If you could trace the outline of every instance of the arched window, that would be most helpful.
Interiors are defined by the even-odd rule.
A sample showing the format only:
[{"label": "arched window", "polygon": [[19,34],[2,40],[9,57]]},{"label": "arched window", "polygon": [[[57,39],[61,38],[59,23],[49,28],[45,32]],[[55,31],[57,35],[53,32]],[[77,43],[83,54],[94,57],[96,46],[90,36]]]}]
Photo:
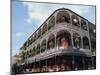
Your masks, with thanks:
[{"label": "arched window", "polygon": [[45,51],[46,49],[46,40],[43,40],[41,46],[41,53]]},{"label": "arched window", "polygon": [[79,26],[80,28],[79,19],[76,15],[72,15],[72,24],[76,26]]},{"label": "arched window", "polygon": [[36,50],[36,54],[39,54],[40,52],[40,44],[38,44]]},{"label": "arched window", "polygon": [[82,19],[81,22],[81,29],[87,30],[87,25],[86,21]]},{"label": "arched window", "polygon": [[55,18],[56,17],[52,16],[49,21],[48,24],[48,30],[54,26],[55,24]]},{"label": "arched window", "polygon": [[90,49],[89,41],[87,37],[85,35],[83,38],[83,48],[86,49]]},{"label": "arched window", "polygon": [[47,23],[44,23],[43,27],[42,28],[42,36],[47,30]]},{"label": "arched window", "polygon": [[79,34],[75,33],[73,35],[73,43],[76,48],[80,48],[81,46],[81,38]]},{"label": "arched window", "polygon": [[55,47],[55,35],[53,33],[48,39],[47,48],[50,49]]},{"label": "arched window", "polygon": [[58,23],[65,22],[70,23],[70,16],[68,12],[66,11],[61,11],[59,12],[58,13],[56,19],[57,19],[56,22]]},{"label": "arched window", "polygon": [[61,47],[59,48],[64,48],[64,49],[69,47],[71,44],[71,37],[70,33],[65,30],[60,31],[58,32],[56,37],[57,39],[57,46]]}]

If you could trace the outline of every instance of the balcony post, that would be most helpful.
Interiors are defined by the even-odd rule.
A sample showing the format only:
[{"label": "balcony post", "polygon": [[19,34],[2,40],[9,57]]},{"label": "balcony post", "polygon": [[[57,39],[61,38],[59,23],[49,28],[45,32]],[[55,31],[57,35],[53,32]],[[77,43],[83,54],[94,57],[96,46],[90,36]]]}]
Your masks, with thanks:
[{"label": "balcony post", "polygon": [[82,57],[83,69],[84,71],[85,67],[85,57]]},{"label": "balcony post", "polygon": [[71,45],[74,46],[73,37],[73,33],[71,31]]},{"label": "balcony post", "polygon": [[47,51],[48,40],[46,38],[46,47],[45,51]]},{"label": "balcony post", "polygon": [[48,66],[47,60],[48,59],[45,60],[46,64],[46,73],[47,71],[47,66],[48,68],[47,64]]},{"label": "balcony post", "polygon": [[54,34],[55,36],[55,51],[57,46],[56,41],[56,34]]},{"label": "balcony post", "polygon": [[87,27],[89,38],[88,36],[89,43],[89,47],[91,51],[92,54],[91,42],[89,29],[89,23],[87,21]]},{"label": "balcony post", "polygon": [[83,48],[83,37],[81,35],[81,48]]},{"label": "balcony post", "polygon": [[75,70],[75,58],[73,54],[72,57],[72,70]]}]

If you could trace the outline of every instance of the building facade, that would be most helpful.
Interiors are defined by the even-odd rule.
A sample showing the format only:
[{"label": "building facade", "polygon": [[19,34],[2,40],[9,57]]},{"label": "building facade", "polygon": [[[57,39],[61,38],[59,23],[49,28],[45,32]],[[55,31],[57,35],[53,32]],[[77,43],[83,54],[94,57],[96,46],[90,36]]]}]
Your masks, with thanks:
[{"label": "building facade", "polygon": [[58,9],[52,14],[50,16],[28,39],[23,45],[20,49],[20,55],[23,59],[23,65],[19,65],[18,67],[19,69],[18,73],[29,73],[54,72],[63,71],[78,70],[82,70],[95,69],[96,67],[96,26],[90,22],[86,19],[82,17],[74,12],[70,10],[65,8],[60,8],[62,9]]}]

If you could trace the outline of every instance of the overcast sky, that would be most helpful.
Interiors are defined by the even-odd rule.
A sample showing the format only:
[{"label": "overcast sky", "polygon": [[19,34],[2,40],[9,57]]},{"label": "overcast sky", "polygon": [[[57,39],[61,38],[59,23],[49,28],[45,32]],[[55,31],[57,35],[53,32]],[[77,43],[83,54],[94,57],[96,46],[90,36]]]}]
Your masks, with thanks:
[{"label": "overcast sky", "polygon": [[77,5],[60,4],[41,3],[27,2],[23,2],[13,1],[12,4],[12,55],[13,55],[19,52],[19,49],[28,38],[45,20],[56,10],[60,8],[67,8],[82,16],[87,19],[91,22],[95,24],[95,6],[91,6]]}]

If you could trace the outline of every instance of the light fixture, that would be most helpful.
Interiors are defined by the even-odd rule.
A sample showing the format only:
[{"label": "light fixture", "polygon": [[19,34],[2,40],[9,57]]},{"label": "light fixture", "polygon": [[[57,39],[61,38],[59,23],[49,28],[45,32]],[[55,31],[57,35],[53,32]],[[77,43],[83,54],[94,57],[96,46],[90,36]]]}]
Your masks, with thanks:
[{"label": "light fixture", "polygon": [[79,21],[75,18],[72,20],[77,23]]}]

